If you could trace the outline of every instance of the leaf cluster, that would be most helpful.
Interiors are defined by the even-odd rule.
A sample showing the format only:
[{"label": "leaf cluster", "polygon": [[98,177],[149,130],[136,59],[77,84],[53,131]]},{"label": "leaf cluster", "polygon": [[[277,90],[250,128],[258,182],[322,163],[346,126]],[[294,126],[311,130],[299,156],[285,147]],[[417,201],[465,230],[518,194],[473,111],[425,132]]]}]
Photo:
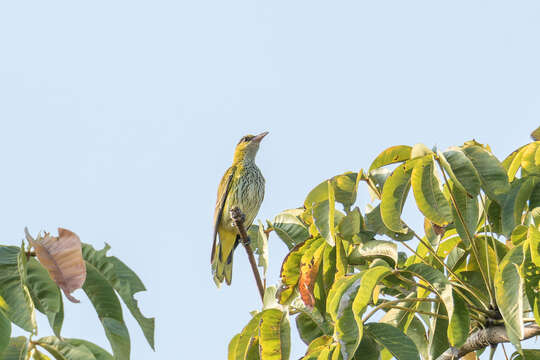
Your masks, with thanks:
[{"label": "leaf cluster", "polygon": [[[19,246],[0,246],[0,358],[5,360],[42,359],[73,360],[85,360],[130,359],[130,335],[123,316],[121,300],[140,326],[150,346],[154,349],[154,318],[148,318],[143,316],[134,297],[135,293],[146,290],[140,279],[130,268],[117,258],[106,254],[110,248],[108,244],[102,250],[96,250],[89,244],[82,244],[82,259],[86,273],[82,289],[90,300],[102,325],[112,349],[112,354],[99,346],[85,340],[63,337],[62,328],[64,317],[62,290],[70,301],[79,302],[68,294],[75,289],[68,287],[74,282],[67,278],[72,275],[80,279],[81,274],[69,274],[73,269],[74,257],[58,257],[59,248],[46,248],[47,242],[36,241],[27,233],[27,240],[39,250],[37,259],[35,253],[27,250],[24,242]],[[36,321],[37,312],[46,316],[54,336],[37,337],[38,331]],[[13,324],[27,332],[28,336],[11,337]],[[79,256],[81,256],[81,246],[79,241]]]},{"label": "leaf cluster", "polygon": [[[249,323],[229,344],[229,359],[289,359],[289,318],[294,316],[299,335],[308,347],[302,359],[435,359],[449,349],[462,347],[474,332],[493,326],[504,325],[510,340],[517,350],[513,357],[528,358],[539,356],[539,350],[524,350],[520,347],[526,325],[540,323],[540,142],[536,141],[521,147],[501,162],[492,153],[490,148],[473,140],[443,151],[428,148],[423,144],[394,146],[383,151],[371,164],[368,171],[350,172],[332,177],[315,187],[307,196],[302,207],[282,212],[264,226],[261,222],[256,229],[265,242],[273,230],[290,250],[283,261],[278,287],[268,287],[266,297],[274,297],[273,303],[254,315]],[[424,231],[413,230],[403,219],[404,204],[410,198],[424,218]],[[355,205],[360,184],[365,186],[373,200],[363,212]],[[272,323],[272,336],[266,336],[265,326]]]}]

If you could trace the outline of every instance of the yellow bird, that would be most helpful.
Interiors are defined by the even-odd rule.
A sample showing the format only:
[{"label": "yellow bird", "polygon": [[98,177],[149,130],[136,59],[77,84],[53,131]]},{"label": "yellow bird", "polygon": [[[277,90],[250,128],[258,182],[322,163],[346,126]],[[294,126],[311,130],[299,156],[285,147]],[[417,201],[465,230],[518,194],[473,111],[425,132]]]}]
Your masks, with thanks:
[{"label": "yellow bird", "polygon": [[[233,252],[240,241],[238,231],[231,218],[230,211],[236,205],[245,215],[244,227],[246,231],[253,222],[258,212],[264,197],[265,180],[261,172],[255,163],[255,157],[261,141],[269,132],[264,132],[258,135],[247,135],[241,138],[236,147],[232,165],[225,173],[219,185],[214,215],[214,227],[211,257],[212,272],[215,283],[219,287],[224,280],[230,286],[232,277]],[[219,234],[219,242],[217,239]]]}]

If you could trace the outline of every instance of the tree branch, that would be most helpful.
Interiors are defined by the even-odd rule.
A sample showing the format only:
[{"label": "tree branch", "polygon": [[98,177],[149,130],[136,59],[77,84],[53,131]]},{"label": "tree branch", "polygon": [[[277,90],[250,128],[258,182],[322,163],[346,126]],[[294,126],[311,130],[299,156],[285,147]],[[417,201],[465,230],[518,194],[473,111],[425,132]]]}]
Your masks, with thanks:
[{"label": "tree branch", "polygon": [[[504,326],[494,326],[479,330],[470,335],[464,345],[459,348],[451,347],[437,358],[437,360],[451,360],[460,358],[473,351],[479,350],[491,345],[508,342],[510,341]],[[540,326],[536,325],[525,326],[524,331],[524,336],[522,340],[525,340],[535,336],[540,335]]]},{"label": "tree branch", "polygon": [[233,207],[230,211],[231,217],[235,224],[238,230],[248,257],[259,291],[262,302],[264,299],[264,287],[262,283],[253,252],[249,243],[250,242],[244,226],[245,216],[242,212],[238,207]]}]

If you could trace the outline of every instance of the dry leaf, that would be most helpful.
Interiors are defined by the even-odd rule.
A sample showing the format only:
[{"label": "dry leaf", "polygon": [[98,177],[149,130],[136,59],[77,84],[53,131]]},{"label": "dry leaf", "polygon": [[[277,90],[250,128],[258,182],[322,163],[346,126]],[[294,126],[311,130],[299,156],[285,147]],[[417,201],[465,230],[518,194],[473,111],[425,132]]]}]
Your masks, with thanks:
[{"label": "dry leaf", "polygon": [[58,237],[51,236],[47,232],[43,238],[40,234],[35,241],[25,228],[26,237],[29,242],[35,249],[38,260],[48,271],[54,282],[61,288],[68,299],[73,302],[78,303],[79,301],[70,294],[83,286],[86,278],[86,267],[82,255],[82,247],[79,237],[68,229],[58,228]]}]

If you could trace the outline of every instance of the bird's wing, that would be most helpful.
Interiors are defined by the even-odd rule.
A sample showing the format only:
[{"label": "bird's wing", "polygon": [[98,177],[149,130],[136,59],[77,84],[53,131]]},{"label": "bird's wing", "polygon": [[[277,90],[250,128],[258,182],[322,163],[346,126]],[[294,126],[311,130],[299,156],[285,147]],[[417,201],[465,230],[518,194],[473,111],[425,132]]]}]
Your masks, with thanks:
[{"label": "bird's wing", "polygon": [[218,193],[215,208],[214,217],[214,221],[213,242],[211,254],[211,262],[213,261],[216,248],[217,234],[218,230],[218,226],[221,219],[223,210],[226,200],[228,192],[229,192],[236,168],[235,166],[231,166],[226,172],[222,178],[218,188]]}]

